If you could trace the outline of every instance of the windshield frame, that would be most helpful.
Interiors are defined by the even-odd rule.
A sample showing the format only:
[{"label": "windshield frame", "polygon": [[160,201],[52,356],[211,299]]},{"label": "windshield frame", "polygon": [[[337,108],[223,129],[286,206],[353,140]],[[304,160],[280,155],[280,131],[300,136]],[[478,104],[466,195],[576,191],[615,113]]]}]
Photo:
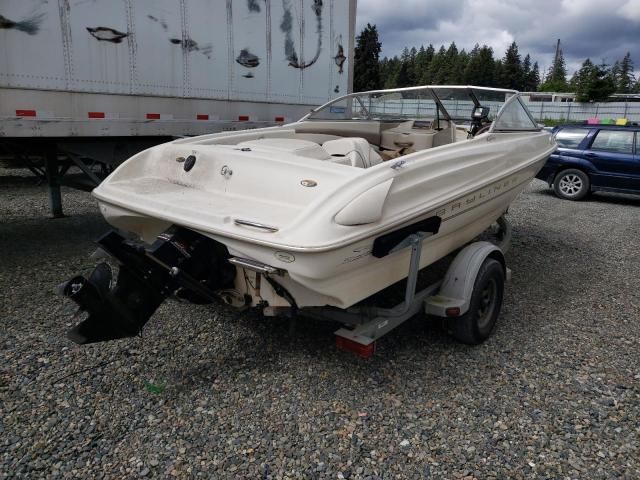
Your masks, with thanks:
[{"label": "windshield frame", "polygon": [[456,90],[467,93],[469,98],[477,108],[481,104],[473,90],[484,91],[505,94],[505,103],[496,115],[497,120],[503,107],[511,100],[513,96],[518,97],[521,95],[516,90],[486,87],[453,85],[430,85],[426,86],[421,86],[390,89],[375,90],[360,92],[355,92],[338,97],[314,109],[299,120],[300,122],[305,121],[322,121],[327,119],[321,119],[313,118],[314,113],[317,113],[328,108],[332,105],[352,98],[356,98],[358,102],[366,113],[366,118],[356,119],[336,119],[330,121],[370,121],[374,120],[360,97],[367,97],[371,95],[399,93],[406,92],[424,91],[435,103],[441,119],[450,121],[453,120],[451,116],[444,106],[441,99],[437,94],[437,90]]},{"label": "windshield frame", "polygon": [[[541,131],[543,127],[537,122],[522,100],[520,93],[512,97],[508,98],[492,122],[489,132],[492,133],[514,133],[536,131]],[[508,107],[514,102],[518,102],[533,124],[532,128],[514,128],[510,129],[502,128],[498,128],[500,119]]]}]

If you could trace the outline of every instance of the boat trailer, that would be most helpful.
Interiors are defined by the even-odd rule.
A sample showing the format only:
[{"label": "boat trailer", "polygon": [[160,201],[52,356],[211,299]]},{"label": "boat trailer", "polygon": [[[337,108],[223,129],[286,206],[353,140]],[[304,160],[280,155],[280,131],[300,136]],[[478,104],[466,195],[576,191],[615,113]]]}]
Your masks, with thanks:
[{"label": "boat trailer", "polygon": [[352,352],[363,358],[368,358],[374,355],[377,340],[412,317],[421,312],[448,320],[448,331],[459,341],[469,344],[479,344],[487,338],[492,331],[500,311],[503,295],[504,282],[511,279],[511,270],[507,268],[504,253],[509,249],[512,235],[510,224],[503,215],[498,220],[497,242],[477,241],[469,244],[457,253],[443,278],[421,290],[417,291],[419,268],[423,240],[433,234],[425,232],[412,233],[388,252],[393,253],[411,247],[411,255],[403,302],[391,308],[367,307],[354,307],[344,310],[333,308],[317,308],[302,312],[317,319],[336,320],[348,326],[335,331],[337,347],[342,350]]},{"label": "boat trailer", "polygon": [[[87,317],[69,332],[69,338],[80,345],[140,335],[143,327],[161,303],[171,295],[197,303],[225,303],[215,292],[233,287],[236,265],[263,273],[269,282],[280,286],[269,277],[270,271],[262,264],[242,262],[228,254],[226,247],[212,239],[187,229],[173,227],[161,235],[150,247],[124,237],[115,231],[110,231],[98,240],[100,249],[120,263],[117,282],[113,282],[111,267],[106,263],[99,263],[89,277],[76,276],[60,286],[60,293],[75,302]],[[423,222],[416,228],[389,239],[381,248],[374,247],[374,256],[385,256],[410,247],[411,251],[403,302],[391,308],[357,305],[344,310],[334,307],[310,307],[297,309],[293,298],[288,299],[292,306],[288,313],[343,323],[344,327],[335,332],[337,347],[369,359],[374,353],[377,340],[420,312],[447,319],[450,333],[463,343],[478,344],[485,340],[493,330],[502,302],[504,282],[509,280],[511,272],[506,266],[504,255],[510,244],[512,227],[503,216],[498,219],[497,242],[477,241],[469,244],[459,251],[440,280],[418,291],[418,279],[423,240],[438,231],[440,219],[436,217]],[[437,219],[437,225],[433,225],[428,221]]]}]

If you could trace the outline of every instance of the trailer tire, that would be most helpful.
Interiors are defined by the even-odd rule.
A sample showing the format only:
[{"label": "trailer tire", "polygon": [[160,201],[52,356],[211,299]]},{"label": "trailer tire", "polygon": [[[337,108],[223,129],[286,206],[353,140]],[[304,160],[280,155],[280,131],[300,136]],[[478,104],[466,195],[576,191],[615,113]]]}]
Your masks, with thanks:
[{"label": "trailer tire", "polygon": [[505,274],[500,262],[492,258],[487,258],[483,263],[476,277],[468,311],[464,314],[450,320],[450,330],[452,334],[459,342],[471,345],[476,345],[481,343],[489,337],[493,330],[500,312],[503,298]]}]

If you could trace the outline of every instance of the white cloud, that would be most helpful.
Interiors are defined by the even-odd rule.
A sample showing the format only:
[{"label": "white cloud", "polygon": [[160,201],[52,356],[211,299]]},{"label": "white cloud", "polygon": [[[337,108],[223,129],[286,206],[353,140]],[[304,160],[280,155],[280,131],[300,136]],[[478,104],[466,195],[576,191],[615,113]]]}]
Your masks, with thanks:
[{"label": "white cloud", "polygon": [[358,30],[368,22],[377,25],[383,47],[382,55],[392,56],[400,53],[405,46],[409,47],[432,44],[437,47],[455,42],[459,49],[470,50],[477,43],[492,46],[496,57],[502,57],[509,44],[515,40],[522,55],[530,53],[534,61],[538,61],[543,71],[552,63],[557,38],[561,38],[568,68],[571,74],[588,56],[598,62],[602,60],[609,63],[622,58],[628,50],[640,67],[639,29],[636,22],[640,21],[640,0],[510,0],[457,0],[445,2],[430,0],[358,0]]},{"label": "white cloud", "polygon": [[[623,17],[640,23],[640,0],[627,0],[627,2],[620,8],[620,12]],[[640,31],[639,34],[640,37]]]}]

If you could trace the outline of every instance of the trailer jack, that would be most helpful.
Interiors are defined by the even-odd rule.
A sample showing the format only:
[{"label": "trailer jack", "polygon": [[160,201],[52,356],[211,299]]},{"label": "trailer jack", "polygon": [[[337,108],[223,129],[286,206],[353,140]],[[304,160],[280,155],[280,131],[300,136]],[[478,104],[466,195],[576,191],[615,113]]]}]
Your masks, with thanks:
[{"label": "trailer jack", "polygon": [[117,279],[114,285],[111,267],[106,263],[99,264],[88,278],[81,276],[74,277],[61,286],[62,295],[74,301],[82,312],[86,312],[87,318],[69,331],[68,336],[74,343],[85,344],[106,341],[139,335],[150,317],[168,296],[176,294],[198,303],[211,303],[219,300],[214,291],[233,286],[235,268],[226,261],[229,257],[226,247],[212,239],[187,229],[173,227],[160,235],[151,246],[144,246],[134,241],[128,240],[115,231],[110,231],[98,240],[100,247],[120,263]]}]

